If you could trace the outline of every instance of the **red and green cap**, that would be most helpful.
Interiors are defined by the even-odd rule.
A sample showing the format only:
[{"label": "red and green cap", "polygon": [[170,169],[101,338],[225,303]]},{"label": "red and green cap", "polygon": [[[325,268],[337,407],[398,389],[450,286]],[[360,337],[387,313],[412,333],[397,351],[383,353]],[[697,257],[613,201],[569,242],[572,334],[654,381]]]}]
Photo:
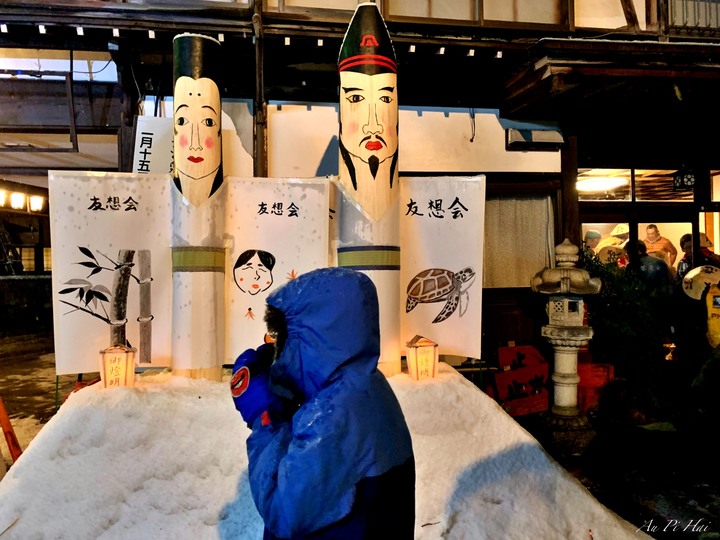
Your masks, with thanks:
[{"label": "red and green cap", "polygon": [[338,66],[339,72],[352,71],[372,75],[383,73],[396,73],[397,69],[394,48],[384,21],[376,4],[371,2],[366,2],[358,5],[346,32],[339,55]]}]

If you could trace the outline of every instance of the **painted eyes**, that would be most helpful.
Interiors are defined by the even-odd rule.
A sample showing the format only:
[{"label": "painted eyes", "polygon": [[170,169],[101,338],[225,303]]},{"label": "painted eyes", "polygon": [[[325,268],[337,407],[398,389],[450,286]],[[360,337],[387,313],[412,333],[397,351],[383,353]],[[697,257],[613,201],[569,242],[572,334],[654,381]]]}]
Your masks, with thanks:
[{"label": "painted eyes", "polygon": [[[346,98],[348,102],[355,104],[365,100],[364,96],[357,94],[353,94]],[[387,104],[393,102],[392,96],[381,96],[377,99],[382,102]]]},{"label": "painted eyes", "polygon": [[[217,122],[212,118],[208,117],[208,118],[203,119],[199,122],[201,126],[209,127],[213,127],[217,126]],[[179,116],[176,120],[176,125],[180,126],[184,126],[190,124],[190,120],[186,117]]]}]

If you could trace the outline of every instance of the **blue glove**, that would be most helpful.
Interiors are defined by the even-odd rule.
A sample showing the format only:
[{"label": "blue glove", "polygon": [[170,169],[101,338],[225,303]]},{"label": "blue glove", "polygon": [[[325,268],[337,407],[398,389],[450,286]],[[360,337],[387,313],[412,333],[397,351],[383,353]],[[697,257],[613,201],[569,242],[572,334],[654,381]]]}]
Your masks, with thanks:
[{"label": "blue glove", "polygon": [[236,409],[240,412],[248,427],[252,427],[257,419],[261,417],[261,425],[266,426],[271,424],[271,412],[281,409],[282,404],[280,398],[272,393],[269,386],[269,370],[273,360],[274,348],[273,344],[264,344],[256,350],[250,349],[243,352],[235,361],[230,382],[231,391]]}]

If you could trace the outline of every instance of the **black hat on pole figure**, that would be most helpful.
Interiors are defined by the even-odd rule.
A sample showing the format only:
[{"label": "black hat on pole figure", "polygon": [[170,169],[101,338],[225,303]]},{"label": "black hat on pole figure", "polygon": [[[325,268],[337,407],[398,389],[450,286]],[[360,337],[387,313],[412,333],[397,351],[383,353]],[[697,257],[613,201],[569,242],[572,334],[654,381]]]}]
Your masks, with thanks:
[{"label": "black hat on pole figure", "polygon": [[388,30],[376,4],[372,2],[366,2],[358,5],[346,32],[339,55],[338,66],[339,72],[352,71],[372,75],[383,73],[397,73],[396,56]]},{"label": "black hat on pole figure", "polygon": [[220,89],[221,61],[221,43],[213,37],[194,33],[184,33],[175,36],[173,40],[173,85],[181,75],[197,79],[202,77],[212,79]]}]

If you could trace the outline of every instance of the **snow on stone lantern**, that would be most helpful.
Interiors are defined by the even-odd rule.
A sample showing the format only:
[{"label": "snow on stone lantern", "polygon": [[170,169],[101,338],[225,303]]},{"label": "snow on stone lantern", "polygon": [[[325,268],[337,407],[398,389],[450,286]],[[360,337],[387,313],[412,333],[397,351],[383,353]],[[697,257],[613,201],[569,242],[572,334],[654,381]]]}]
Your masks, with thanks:
[{"label": "snow on stone lantern", "polygon": [[532,278],[531,287],[534,292],[549,295],[547,306],[548,324],[542,327],[542,336],[550,342],[554,351],[554,370],[552,376],[554,387],[554,396],[551,411],[553,415],[551,421],[560,427],[581,428],[587,424],[587,419],[580,415],[578,405],[577,387],[580,380],[577,368],[578,350],[589,342],[593,334],[593,329],[585,324],[583,295],[598,294],[602,285],[599,278],[590,278],[589,273],[585,270],[575,266],[579,258],[579,248],[566,239],[555,247],[556,267],[543,269]]}]

